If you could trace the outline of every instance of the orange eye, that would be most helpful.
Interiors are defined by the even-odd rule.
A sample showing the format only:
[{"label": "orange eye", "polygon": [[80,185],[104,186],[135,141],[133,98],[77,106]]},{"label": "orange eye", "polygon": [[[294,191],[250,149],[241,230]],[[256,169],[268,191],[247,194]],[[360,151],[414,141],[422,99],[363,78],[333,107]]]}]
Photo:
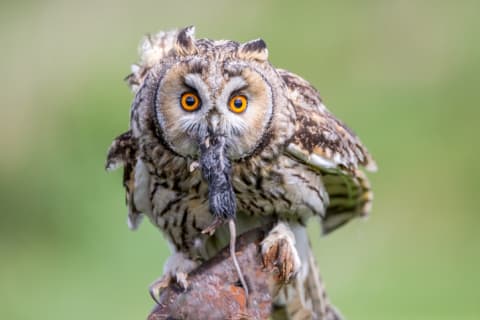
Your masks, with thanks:
[{"label": "orange eye", "polygon": [[200,100],[197,94],[192,92],[186,92],[184,93],[183,93],[180,99],[180,103],[182,108],[187,111],[191,112],[196,110],[199,109],[200,105]]},{"label": "orange eye", "polygon": [[232,112],[237,113],[242,113],[247,107],[247,97],[246,97],[242,95],[236,95],[232,97],[229,102],[229,107]]}]

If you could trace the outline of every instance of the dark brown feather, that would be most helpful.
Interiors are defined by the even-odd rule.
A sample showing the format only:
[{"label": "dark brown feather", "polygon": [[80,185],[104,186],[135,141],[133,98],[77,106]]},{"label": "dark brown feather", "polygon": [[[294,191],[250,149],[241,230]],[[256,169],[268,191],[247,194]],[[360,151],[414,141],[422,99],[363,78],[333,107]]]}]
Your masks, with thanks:
[{"label": "dark brown feather", "polygon": [[373,159],[354,132],[327,110],[323,103],[317,90],[304,79],[285,70],[278,70],[286,84],[291,103],[295,106],[296,116],[296,132],[291,142],[287,148],[287,152],[316,170],[322,175],[322,179],[329,197],[329,202],[325,215],[322,220],[324,234],[329,233],[347,222],[356,216],[365,216],[369,213],[373,197],[368,180],[363,172],[359,170],[359,166],[365,166],[367,170],[376,171],[376,165]]}]

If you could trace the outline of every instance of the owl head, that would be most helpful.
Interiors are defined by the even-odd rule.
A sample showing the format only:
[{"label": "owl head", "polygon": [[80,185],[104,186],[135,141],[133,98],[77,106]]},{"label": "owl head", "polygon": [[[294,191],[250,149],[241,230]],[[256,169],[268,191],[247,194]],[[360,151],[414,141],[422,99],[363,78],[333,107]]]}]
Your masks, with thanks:
[{"label": "owl head", "polygon": [[187,163],[181,159],[191,159],[200,162],[203,175],[208,184],[211,210],[216,216],[232,217],[235,210],[235,197],[232,190],[231,173],[232,162],[253,159],[259,154],[273,156],[280,151],[280,147],[293,133],[292,108],[285,95],[285,84],[274,67],[268,61],[268,52],[265,42],[259,38],[242,44],[234,41],[201,39],[195,39],[193,26],[177,31],[162,33],[146,38],[141,47],[141,62],[127,79],[136,93],[131,112],[131,126],[133,134],[147,150],[157,150],[161,155],[166,148],[175,155],[178,163]]},{"label": "owl head", "polygon": [[199,144],[209,138],[223,137],[225,146],[224,153],[231,160],[245,159],[260,149],[271,135],[273,119],[276,113],[275,109],[287,103],[282,93],[280,77],[268,61],[268,52],[265,42],[259,38],[242,44],[232,41],[215,41],[207,39],[194,39],[194,27],[188,27],[177,32],[162,34],[155,39],[150,39],[151,50],[143,58],[145,64],[151,64],[146,81],[151,91],[151,110],[157,134],[168,149],[181,156],[195,159],[200,156]]}]

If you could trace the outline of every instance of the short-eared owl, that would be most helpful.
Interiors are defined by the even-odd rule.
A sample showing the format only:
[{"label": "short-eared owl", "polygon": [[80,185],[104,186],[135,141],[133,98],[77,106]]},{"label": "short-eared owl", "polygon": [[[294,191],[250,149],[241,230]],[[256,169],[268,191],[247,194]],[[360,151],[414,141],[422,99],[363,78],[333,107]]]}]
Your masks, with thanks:
[{"label": "short-eared owl", "polygon": [[[376,169],[375,163],[357,136],[326,109],[316,89],[299,76],[269,64],[266,43],[260,39],[243,43],[221,40],[195,39],[193,26],[178,31],[162,32],[145,38],[140,49],[140,62],[134,66],[127,80],[135,95],[130,114],[130,129],[115,139],[108,153],[107,170],[123,165],[129,227],[135,229],[144,214],[163,232],[171,246],[172,254],[165,266],[164,277],[176,277],[179,282],[197,265],[214,255],[229,242],[228,228],[224,225],[218,227],[214,234],[201,233],[219,216],[227,217],[235,210],[238,232],[269,224],[274,225],[261,245],[265,263],[277,268],[281,278],[288,283],[276,299],[276,306],[285,306],[291,318],[306,314],[305,318],[324,319],[341,319],[328,302],[318,277],[306,230],[306,224],[310,217],[319,216],[324,233],[329,233],[355,217],[368,215],[373,197],[368,181],[360,166],[372,171]],[[219,182],[207,171],[218,169],[227,176]],[[209,152],[209,170],[201,163]]]}]

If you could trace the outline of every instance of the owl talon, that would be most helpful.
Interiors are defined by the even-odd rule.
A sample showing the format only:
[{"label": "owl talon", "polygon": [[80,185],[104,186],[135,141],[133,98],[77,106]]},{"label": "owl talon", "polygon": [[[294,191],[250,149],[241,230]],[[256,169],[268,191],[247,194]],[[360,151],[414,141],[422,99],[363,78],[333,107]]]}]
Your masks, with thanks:
[{"label": "owl talon", "polygon": [[175,277],[176,284],[180,286],[184,291],[187,291],[189,284],[187,278],[188,278],[188,274],[183,272],[180,272],[176,274]]},{"label": "owl talon", "polygon": [[187,278],[188,278],[188,274],[184,272],[179,272],[174,275],[175,276],[165,275],[150,285],[149,291],[152,298],[157,304],[160,304],[159,299],[161,292],[168,287],[173,283],[177,284],[179,287],[187,292],[189,284]]},{"label": "owl talon", "polygon": [[278,275],[279,280],[287,283],[295,276],[300,269],[301,263],[295,245],[295,238],[289,227],[283,223],[279,223],[275,228],[271,230],[267,237],[262,242],[262,256],[264,267],[269,271],[273,272]]},{"label": "owl talon", "polygon": [[158,304],[160,304],[159,299],[161,293],[163,289],[167,288],[170,284],[172,280],[172,276],[167,275],[163,276],[154,282],[150,285],[149,290],[150,295],[154,301]]},{"label": "owl talon", "polygon": [[168,258],[165,264],[164,271],[164,275],[153,283],[150,287],[150,294],[153,300],[159,303],[159,298],[161,294],[162,290],[168,287],[173,283],[177,284],[180,288],[186,291],[189,285],[187,280],[188,274],[198,266],[197,262],[191,260],[184,254],[180,252],[175,252]]}]

